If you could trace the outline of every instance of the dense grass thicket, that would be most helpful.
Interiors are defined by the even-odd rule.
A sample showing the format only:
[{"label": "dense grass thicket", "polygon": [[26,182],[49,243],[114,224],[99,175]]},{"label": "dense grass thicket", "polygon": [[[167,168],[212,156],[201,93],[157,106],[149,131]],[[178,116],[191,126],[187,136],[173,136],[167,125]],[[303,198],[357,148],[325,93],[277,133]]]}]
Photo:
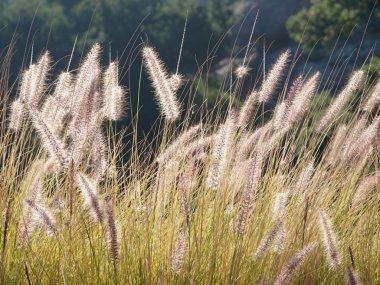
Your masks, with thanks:
[{"label": "dense grass thicket", "polygon": [[[290,81],[292,57],[289,51],[283,53],[255,85],[239,108],[233,102],[240,98],[243,81],[250,69],[240,65],[232,79],[226,80],[230,103],[225,106],[216,106],[215,111],[200,113],[198,122],[192,117],[191,108],[185,110],[177,95],[186,79],[178,73],[169,75],[154,48],[145,45],[141,52],[143,67],[152,82],[152,92],[162,115],[155,128],[155,140],[136,141],[133,135],[128,149],[121,143],[128,131],[135,130],[141,117],[126,117],[131,123],[129,129],[119,130],[113,122],[126,115],[127,89],[119,85],[118,61],[103,67],[99,61],[100,45],[94,45],[76,72],[64,71],[56,80],[49,75],[52,64],[47,52],[20,74],[19,81],[10,87],[7,75],[9,64],[6,57],[2,59],[0,129],[0,192],[1,229],[0,284],[351,284],[380,284],[379,128],[380,81],[369,80],[365,71],[354,70],[339,90],[321,92],[320,73],[301,75]],[[272,110],[270,103],[280,90],[276,107]],[[19,92],[15,99],[10,100],[11,89]]]}]

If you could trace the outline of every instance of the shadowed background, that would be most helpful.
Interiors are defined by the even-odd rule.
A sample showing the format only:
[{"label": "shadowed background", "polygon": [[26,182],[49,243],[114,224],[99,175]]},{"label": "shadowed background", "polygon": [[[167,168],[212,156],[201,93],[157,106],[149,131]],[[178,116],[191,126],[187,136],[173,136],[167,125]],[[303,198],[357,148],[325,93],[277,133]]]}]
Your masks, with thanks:
[{"label": "shadowed background", "polygon": [[[133,112],[137,111],[137,93],[140,87],[140,112],[139,135],[146,134],[158,117],[158,112],[154,102],[151,88],[144,72],[140,81],[141,58],[140,53],[140,46],[145,43],[155,46],[171,72],[175,72],[184,24],[188,14],[188,22],[180,67],[180,72],[186,75],[189,86],[194,78],[199,78],[199,73],[208,74],[207,83],[199,85],[197,90],[191,89],[199,106],[206,91],[211,106],[220,92],[219,85],[228,74],[231,66],[231,55],[233,56],[232,65],[241,63],[257,12],[258,18],[253,36],[253,45],[249,52],[250,64],[253,69],[247,87],[257,77],[264,58],[268,68],[278,54],[288,48],[294,53],[298,50],[298,66],[292,71],[295,75],[317,70],[344,74],[363,64],[368,64],[373,57],[371,69],[375,74],[380,66],[378,40],[380,32],[379,17],[380,11],[376,1],[370,0],[355,1],[350,0],[168,0],[2,0],[0,3],[0,48],[4,53],[10,42],[14,43],[11,80],[15,81],[20,70],[30,63],[31,57],[34,62],[42,50],[48,49],[57,63],[54,67],[53,73],[66,69],[75,70],[83,54],[95,42],[99,42],[103,48],[103,62],[107,63],[111,60],[118,58],[122,68],[122,84],[128,87]],[[329,87],[333,88],[339,83],[339,79],[329,75]],[[77,38],[72,64],[68,67],[70,55]],[[190,98],[184,90],[181,98],[184,103]]]}]

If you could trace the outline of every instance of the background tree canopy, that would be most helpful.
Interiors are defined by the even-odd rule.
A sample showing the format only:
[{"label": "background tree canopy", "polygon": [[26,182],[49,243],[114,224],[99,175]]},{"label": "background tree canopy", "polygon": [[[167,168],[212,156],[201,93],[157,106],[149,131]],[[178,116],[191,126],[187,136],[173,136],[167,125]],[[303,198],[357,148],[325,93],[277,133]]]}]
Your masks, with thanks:
[{"label": "background tree canopy", "polygon": [[[16,53],[23,52],[25,48],[30,48],[32,42],[36,52],[47,47],[56,59],[70,54],[75,39],[78,35],[77,54],[81,54],[83,48],[95,42],[99,42],[104,47],[111,47],[114,56],[120,55],[126,47],[134,33],[138,35],[136,42],[148,42],[157,47],[165,62],[170,66],[177,60],[179,47],[185,18],[188,12],[188,31],[186,35],[186,44],[184,48],[183,68],[187,71],[194,69],[194,56],[204,60],[207,54],[207,45],[211,38],[211,47],[226,32],[233,22],[231,0],[218,1],[214,0],[208,1],[208,5],[201,5],[198,0],[104,0],[100,1],[90,0],[20,0],[14,1],[6,0],[1,3],[0,22],[2,44],[9,43],[16,31]],[[227,43],[220,48],[220,56],[227,52],[229,47]]]},{"label": "background tree canopy", "polygon": [[317,47],[332,48],[333,44],[341,32],[345,36],[349,35],[354,28],[363,28],[368,20],[373,11],[372,18],[369,22],[368,29],[368,33],[380,33],[379,25],[380,23],[380,7],[377,0],[311,0],[311,4],[310,8],[303,8],[295,15],[290,17],[287,22],[287,27],[291,37],[295,40],[302,43],[308,49],[312,49],[317,43]]}]

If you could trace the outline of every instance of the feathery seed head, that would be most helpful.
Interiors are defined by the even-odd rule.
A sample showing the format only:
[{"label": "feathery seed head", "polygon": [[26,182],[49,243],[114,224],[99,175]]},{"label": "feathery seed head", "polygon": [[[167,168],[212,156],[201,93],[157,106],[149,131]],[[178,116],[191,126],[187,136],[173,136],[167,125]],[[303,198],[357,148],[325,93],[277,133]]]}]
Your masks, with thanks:
[{"label": "feathery seed head", "polygon": [[[181,154],[184,150],[183,149],[198,133],[201,129],[202,126],[203,125],[199,124],[192,127],[185,131],[174,141],[158,156],[157,161],[157,162],[161,164],[163,163],[167,163],[171,158],[177,154]],[[199,144],[201,142],[195,141]]]},{"label": "feathery seed head", "polygon": [[58,137],[62,129],[64,124],[64,120],[68,114],[68,110],[63,107],[60,103],[58,98],[54,96],[49,96],[45,101],[44,106],[43,104],[42,112],[43,116],[50,125],[54,131],[54,132]]},{"label": "feathery seed head", "polygon": [[371,113],[374,109],[378,107],[380,102],[380,77],[377,82],[373,88],[372,89],[368,99],[366,103],[363,108],[363,110],[369,113]]},{"label": "feathery seed head", "polygon": [[354,72],[351,76],[347,84],[346,85],[333,102],[328,109],[326,113],[322,118],[317,128],[317,132],[321,133],[325,131],[329,126],[338,114],[346,104],[354,93],[354,92],[360,88],[365,76],[364,71],[360,70]]},{"label": "feathery seed head", "polygon": [[339,267],[341,263],[341,255],[338,246],[338,244],[336,236],[333,230],[332,224],[330,219],[326,213],[322,210],[320,210],[319,215],[320,230],[323,240],[326,256],[332,269],[335,269]]},{"label": "feathery seed head", "polygon": [[233,150],[231,147],[236,131],[236,116],[235,111],[231,109],[228,115],[226,122],[220,126],[212,154],[212,158],[211,163],[206,182],[209,188],[216,190],[220,183],[228,164],[229,155]]},{"label": "feathery seed head", "polygon": [[293,102],[296,96],[298,95],[302,88],[304,83],[304,79],[302,75],[299,75],[292,83],[289,89],[286,99],[288,101],[289,105]]},{"label": "feathery seed head", "polygon": [[257,129],[252,133],[247,135],[246,137],[241,140],[241,142],[238,147],[237,157],[237,161],[239,162],[243,162],[252,152],[257,146],[258,145],[261,138],[265,135],[269,128],[268,124],[265,125]]},{"label": "feathery seed head", "polygon": [[172,122],[178,119],[180,115],[180,105],[173,91],[173,86],[170,81],[166,71],[163,63],[160,59],[156,51],[151,47],[144,47],[142,51],[144,62],[146,67],[153,86],[155,90],[155,97],[159,105],[162,114],[168,121]]},{"label": "feathery seed head", "polygon": [[99,181],[103,180],[105,175],[106,175],[107,170],[110,174],[111,170],[108,164],[107,149],[107,147],[106,142],[102,133],[98,131],[95,138],[90,151],[90,158],[91,178],[95,181]]},{"label": "feathery seed head", "polygon": [[121,119],[123,111],[124,105],[124,95],[123,88],[118,85],[118,66],[117,62],[111,62],[109,66],[105,72],[104,79],[104,105],[106,116],[111,120],[115,121]]},{"label": "feathery seed head", "polygon": [[31,67],[30,74],[29,85],[30,83],[29,90],[28,102],[33,108],[38,108],[40,102],[45,90],[47,77],[50,67],[50,56],[48,52],[45,52],[41,57],[37,64],[33,67]]},{"label": "feathery seed head", "polygon": [[76,180],[78,185],[80,189],[86,205],[90,208],[93,217],[95,222],[102,223],[104,218],[103,211],[100,199],[99,199],[96,187],[94,183],[83,173],[78,173],[76,177]]},{"label": "feathery seed head", "polygon": [[181,195],[182,208],[183,212],[185,218],[186,226],[189,226],[190,222],[190,217],[191,207],[190,203],[191,197],[191,190],[196,186],[197,180],[197,176],[195,162],[194,160],[189,163],[188,167],[185,168],[182,174],[179,178],[178,185]]},{"label": "feathery seed head", "polygon": [[124,92],[121,86],[114,86],[110,91],[110,93],[106,94],[105,97],[105,107],[104,105],[106,117],[110,119],[111,120],[116,121],[121,119],[123,115],[124,103],[125,102],[124,97]]},{"label": "feathery seed head", "polygon": [[288,62],[290,55],[290,51],[288,50],[281,54],[275,63],[262,84],[261,88],[259,92],[258,101],[261,103],[266,103],[268,102],[275,91],[283,75],[284,70]]},{"label": "feathery seed head", "polygon": [[245,100],[243,105],[239,113],[238,123],[238,127],[245,128],[249,125],[251,119],[253,114],[254,108],[257,106],[258,102],[258,94],[256,91],[252,91],[247,97]]},{"label": "feathery seed head", "polygon": [[182,157],[191,157],[196,156],[197,160],[201,161],[208,157],[208,153],[205,152],[206,147],[208,149],[214,140],[216,135],[212,134],[207,136],[202,136],[194,141],[188,144],[183,150]]},{"label": "feathery seed head", "polygon": [[264,257],[265,254],[276,238],[281,231],[283,224],[284,223],[283,218],[279,218],[271,228],[262,240],[259,246],[254,255],[256,259],[260,259]]},{"label": "feathery seed head", "polygon": [[314,163],[314,158],[311,159],[311,160],[303,170],[294,188],[294,191],[295,193],[300,192],[304,192],[306,187],[307,187],[313,175],[315,170]]},{"label": "feathery seed head", "polygon": [[170,76],[168,80],[169,82],[169,84],[173,92],[176,93],[180,87],[183,81],[183,76],[179,74],[174,74]]},{"label": "feathery seed head", "polygon": [[51,157],[55,159],[56,163],[60,165],[65,168],[68,162],[68,155],[66,150],[63,144],[58,137],[54,134],[54,128],[47,122],[46,122],[41,113],[37,110],[33,108],[29,108],[29,115],[32,121],[33,125],[38,132],[46,149],[48,150]]},{"label": "feathery seed head", "polygon": [[295,92],[293,97],[292,102],[288,107],[288,111],[287,122],[288,126],[289,126],[302,119],[308,109],[313,95],[315,94],[320,76],[320,72],[317,72],[307,80],[297,92]]},{"label": "feathery seed head", "polygon": [[288,102],[284,101],[282,102],[276,106],[276,109],[274,113],[273,126],[275,130],[279,130],[283,128],[286,121],[287,115],[288,117],[287,110],[287,103]]},{"label": "feathery seed head", "polygon": [[100,66],[99,59],[101,50],[99,45],[95,44],[91,49],[79,70],[75,84],[73,94],[72,114],[73,116],[69,129],[69,133],[75,142],[78,136],[83,134],[84,129],[86,129],[91,119],[99,110],[101,103],[99,89],[98,91],[100,72]]},{"label": "feathery seed head", "polygon": [[342,153],[342,150],[348,129],[347,125],[344,124],[339,126],[335,132],[335,134],[333,140],[329,145],[329,150],[328,157],[327,159],[329,164],[331,165],[337,162]]},{"label": "feathery seed head", "polygon": [[367,199],[371,196],[371,191],[374,190],[379,180],[377,173],[376,173],[372,175],[364,178],[365,179],[362,179],[353,197],[352,202],[352,206],[355,207]]},{"label": "feathery seed head", "polygon": [[47,234],[51,236],[54,236],[57,232],[58,231],[55,220],[52,214],[44,207],[31,200],[25,200],[26,204],[36,213],[36,216],[41,224],[43,225]]},{"label": "feathery seed head", "polygon": [[114,61],[110,63],[104,74],[104,92],[107,93],[108,89],[118,85],[119,78],[118,71],[118,63]]},{"label": "feathery seed head", "polygon": [[248,74],[250,70],[251,69],[246,66],[241,65],[239,66],[235,69],[235,74],[238,79],[241,79],[248,75]]},{"label": "feathery seed head", "polygon": [[179,274],[181,271],[183,266],[185,255],[187,244],[186,236],[185,235],[183,231],[181,231],[178,238],[173,253],[172,251],[171,262],[171,271],[176,274]]},{"label": "feathery seed head", "polygon": [[12,103],[9,121],[9,128],[12,129],[17,132],[18,130],[19,132],[23,124],[23,120],[25,111],[24,109],[24,105],[20,99],[17,99]]},{"label": "feathery seed head", "polygon": [[32,72],[35,68],[34,64],[33,66],[32,64],[29,69],[25,70],[22,75],[22,79],[21,82],[19,95],[20,99],[23,103],[27,102],[29,99],[29,93],[31,86],[31,78]]},{"label": "feathery seed head", "polygon": [[292,278],[296,271],[299,267],[306,259],[312,251],[314,251],[316,247],[316,243],[311,243],[303,248],[294,255],[294,256],[282,270],[273,284],[276,285],[282,285],[289,284],[290,279]]},{"label": "feathery seed head", "polygon": [[236,230],[239,235],[244,233],[249,213],[254,206],[253,197],[254,199],[254,191],[258,183],[262,170],[262,157],[260,153],[255,153],[249,164],[250,168],[248,172],[248,181],[245,187],[242,195],[240,207],[238,213],[236,220]]},{"label": "feathery seed head", "polygon": [[72,89],[72,74],[69,72],[63,72],[58,76],[58,81],[55,88],[53,96],[57,98],[59,102],[60,105],[64,108],[66,108],[71,107],[72,99],[73,101],[72,94],[73,90]]},{"label": "feathery seed head", "polygon": [[112,261],[116,261],[118,259],[120,246],[119,247],[120,242],[117,223],[115,219],[114,214],[112,202],[111,200],[107,200],[105,203],[106,221],[107,243],[107,244],[111,258]]},{"label": "feathery seed head", "polygon": [[289,193],[287,192],[280,192],[275,195],[275,198],[272,209],[272,213],[274,218],[280,218],[284,216],[287,204],[288,204],[289,198]]},{"label": "feathery seed head", "polygon": [[285,244],[287,236],[287,231],[284,225],[282,225],[273,242],[272,251],[277,254],[281,254],[284,250],[285,248]]},{"label": "feathery seed head", "polygon": [[32,171],[33,176],[31,181],[27,189],[27,199],[31,201],[34,201],[39,203],[41,200],[41,195],[43,180],[45,172],[45,166],[42,161],[38,160],[38,161],[34,163],[35,168],[34,166],[35,171]]},{"label": "feathery seed head", "polygon": [[345,275],[346,283],[348,285],[360,285],[363,283],[361,283],[357,273],[355,271],[352,267],[347,267]]},{"label": "feathery seed head", "polygon": [[[344,158],[346,162],[352,161],[356,161],[362,157],[366,156],[370,151],[373,147],[377,140],[380,129],[380,114],[374,118],[372,122],[367,128],[362,131],[360,126],[354,129],[358,132],[353,132],[355,135],[350,138],[347,148],[346,152],[344,154]],[[364,127],[366,120],[363,120],[362,126]]]},{"label": "feathery seed head", "polygon": [[27,204],[24,200],[22,213],[20,226],[18,234],[20,240],[21,246],[26,246],[30,243],[32,236],[34,230],[37,225],[37,220],[35,211],[32,210],[28,204]]}]

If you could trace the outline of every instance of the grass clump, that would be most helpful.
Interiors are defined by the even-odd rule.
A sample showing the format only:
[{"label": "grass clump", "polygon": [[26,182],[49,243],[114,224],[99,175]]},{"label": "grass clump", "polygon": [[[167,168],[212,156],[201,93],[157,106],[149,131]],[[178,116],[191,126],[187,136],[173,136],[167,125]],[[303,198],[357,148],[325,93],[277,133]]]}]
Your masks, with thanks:
[{"label": "grass clump", "polygon": [[[122,136],[116,135],[109,121],[120,120],[125,113],[126,89],[119,85],[118,62],[113,62],[103,71],[99,58],[101,51],[100,45],[94,45],[76,73],[63,72],[53,84],[48,79],[51,62],[49,54],[45,53],[23,73],[17,99],[9,102],[10,88],[2,84],[0,147],[1,166],[0,175],[0,209],[3,213],[1,242],[0,283],[5,284],[181,284],[315,284],[374,284],[380,278],[379,241],[379,147],[378,82],[367,92],[360,87],[367,74],[359,70],[354,72],[331,104],[325,104],[318,99],[319,73],[298,77],[283,93],[272,113],[268,115],[266,104],[279,89],[290,57],[289,50],[282,54],[262,84],[253,88],[238,111],[231,104],[238,95],[244,76],[238,76],[229,87],[231,99],[226,114],[212,113],[200,114],[200,121],[192,126],[191,114],[181,109],[182,103],[177,94],[184,77],[178,74],[168,74],[154,49],[147,47],[142,48],[143,62],[150,77],[164,124],[158,124],[158,136],[152,141],[133,142],[127,159],[123,159]],[[342,116],[350,106],[353,95],[361,96],[355,112]]]}]

